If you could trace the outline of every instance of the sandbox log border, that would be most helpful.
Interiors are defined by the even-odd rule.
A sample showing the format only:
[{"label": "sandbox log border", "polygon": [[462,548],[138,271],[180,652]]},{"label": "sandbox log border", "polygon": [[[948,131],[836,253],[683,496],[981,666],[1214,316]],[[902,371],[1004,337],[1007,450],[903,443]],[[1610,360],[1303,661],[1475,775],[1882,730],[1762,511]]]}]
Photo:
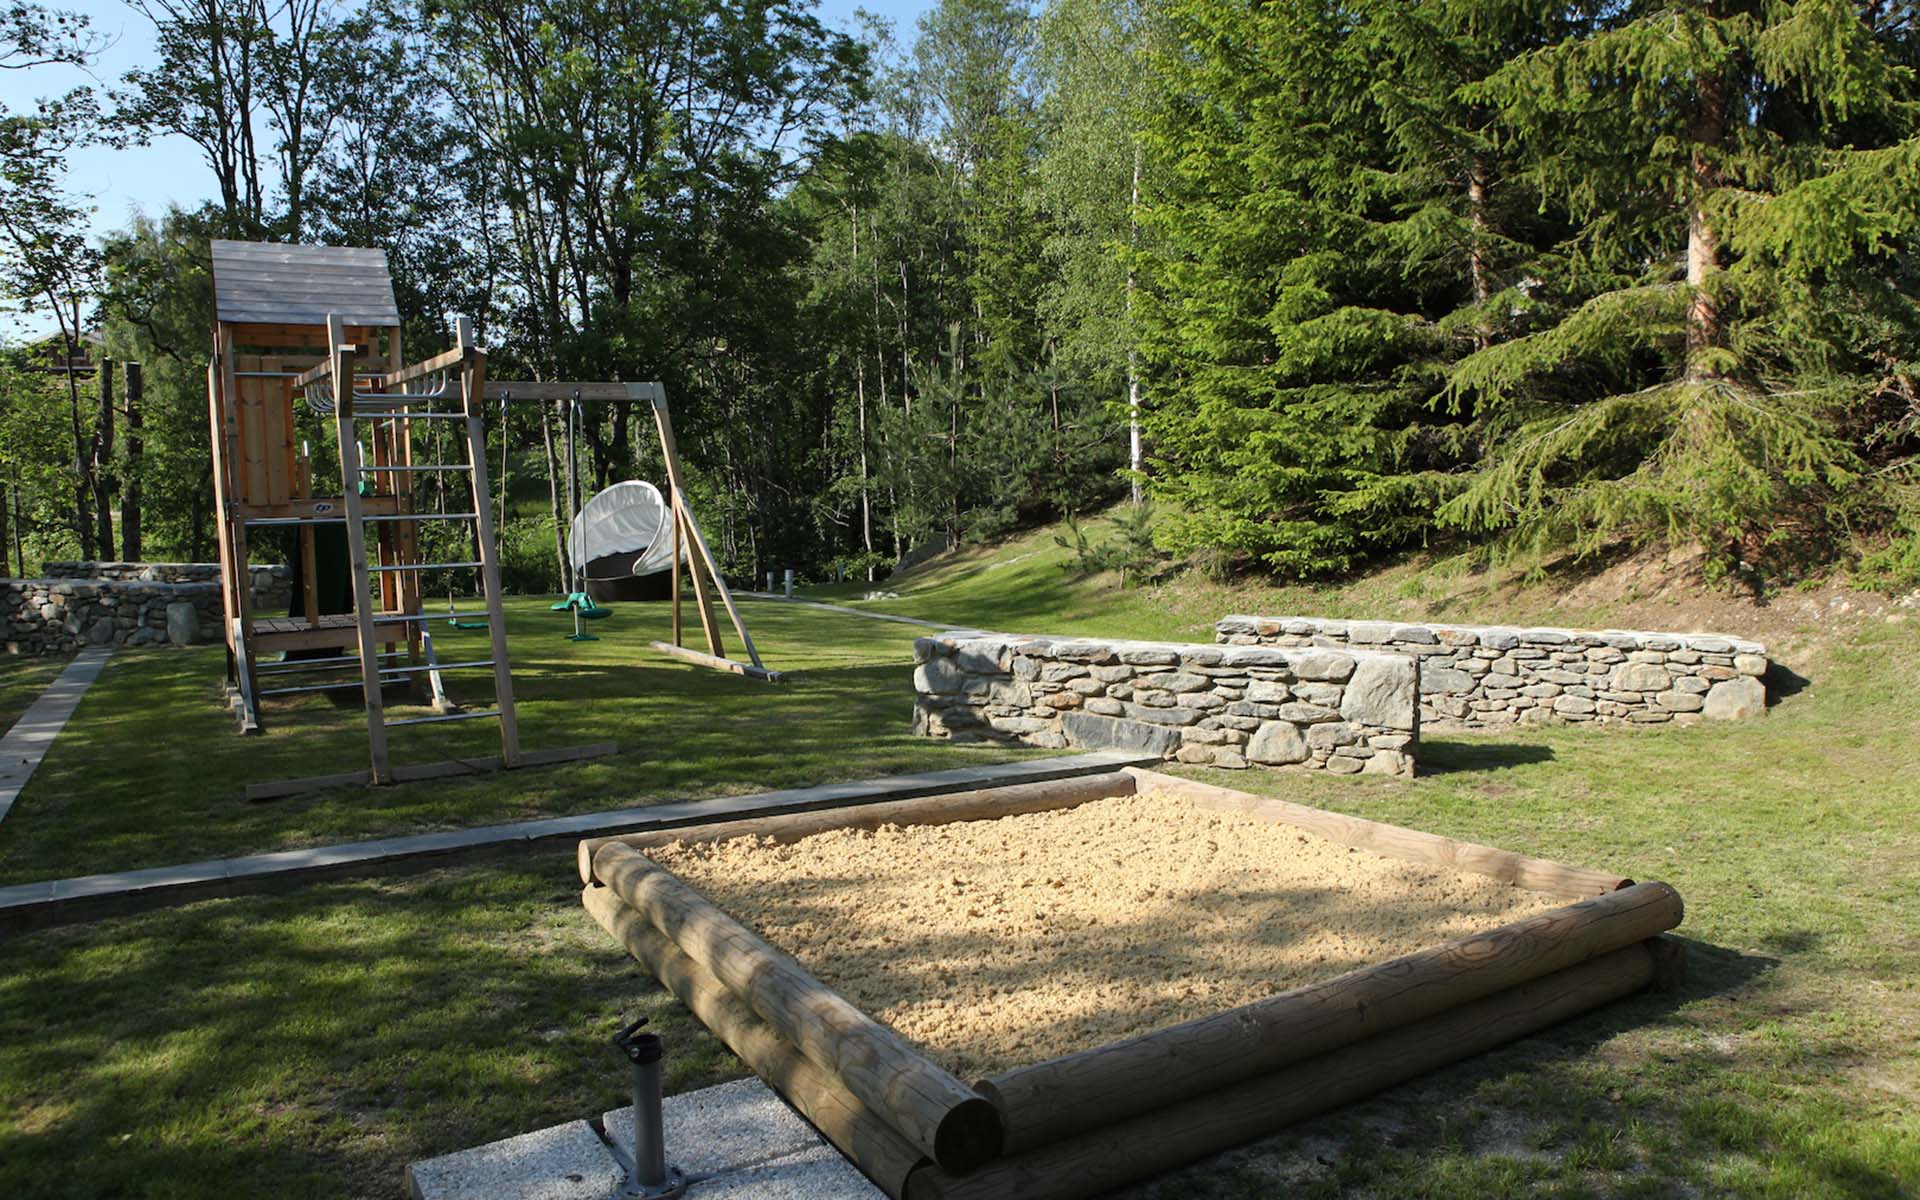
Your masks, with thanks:
[{"label": "sandbox log border", "polygon": [[[1671,986],[1684,968],[1684,949],[1664,934],[1682,921],[1685,905],[1672,887],[1241,792],[1130,765],[1107,775],[897,801],[852,812],[789,814],[749,823],[593,839],[579,848],[587,911],[894,1200],[1011,1200],[1088,1196],[1230,1146],[1557,1023],[1647,987]],[[967,1087],[898,1038],[872,1038],[865,1014],[639,851],[676,840],[713,841],[748,835],[787,842],[831,829],[981,820],[1064,807],[1148,789],[1176,794],[1201,809],[1231,810],[1297,827],[1385,857],[1471,873],[1574,903],[1207,1016],[1009,1071]],[[963,1135],[943,1141],[938,1134],[962,1112]],[[968,1099],[990,1100],[992,1128]]]}]

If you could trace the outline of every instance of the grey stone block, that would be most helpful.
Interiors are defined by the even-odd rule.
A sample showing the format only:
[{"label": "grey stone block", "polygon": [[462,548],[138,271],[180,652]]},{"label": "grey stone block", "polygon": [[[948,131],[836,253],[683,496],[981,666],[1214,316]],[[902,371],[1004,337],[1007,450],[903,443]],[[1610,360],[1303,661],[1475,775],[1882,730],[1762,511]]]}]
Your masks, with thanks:
[{"label": "grey stone block", "polygon": [[686,1200],[885,1200],[885,1194],[829,1146],[823,1146],[692,1185],[685,1194]]},{"label": "grey stone block", "polygon": [[609,1200],[622,1188],[626,1177],[616,1158],[586,1121],[580,1120],[409,1165],[406,1170],[408,1193],[415,1200]]},{"label": "grey stone block", "polygon": [[1079,712],[1067,712],[1061,718],[1062,731],[1072,745],[1092,749],[1110,749],[1132,751],[1165,757],[1173,753],[1180,745],[1181,735],[1177,727],[1151,725],[1146,723]]},{"label": "grey stone block", "polygon": [[[706,1179],[823,1147],[820,1135],[781,1100],[775,1092],[756,1075],[739,1080],[665,1098],[663,1105],[663,1131],[669,1164],[691,1179]],[[630,1106],[605,1113],[602,1126],[621,1154],[631,1160],[633,1149],[633,1110]]]}]

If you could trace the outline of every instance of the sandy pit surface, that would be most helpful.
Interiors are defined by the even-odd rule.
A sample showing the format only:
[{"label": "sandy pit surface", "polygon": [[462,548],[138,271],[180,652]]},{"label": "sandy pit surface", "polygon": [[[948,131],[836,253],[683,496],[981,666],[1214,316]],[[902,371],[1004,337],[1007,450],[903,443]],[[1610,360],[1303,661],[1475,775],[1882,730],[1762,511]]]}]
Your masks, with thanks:
[{"label": "sandy pit surface", "polygon": [[754,839],[656,848],[652,857],[962,1078],[973,1079],[1221,1010],[1567,903],[1480,876],[1379,857],[1282,824],[1196,808],[1178,797],[1148,794],[1089,802],[1073,809],[938,826],[835,831],[783,846]]}]

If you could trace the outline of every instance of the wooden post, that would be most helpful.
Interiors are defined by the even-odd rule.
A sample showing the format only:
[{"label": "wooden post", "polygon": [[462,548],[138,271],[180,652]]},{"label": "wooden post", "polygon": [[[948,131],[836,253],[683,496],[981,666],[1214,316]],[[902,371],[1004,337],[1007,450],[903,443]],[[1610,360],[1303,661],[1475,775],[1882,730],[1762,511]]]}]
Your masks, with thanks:
[{"label": "wooden post", "polygon": [[373,615],[363,511],[359,489],[361,474],[358,442],[354,418],[355,347],[344,342],[344,330],[338,314],[329,314],[327,326],[335,427],[339,445],[345,523],[354,592],[353,597],[368,731],[372,784],[381,785],[391,781],[380,671]]},{"label": "wooden post", "polygon": [[680,522],[677,513],[677,502],[673,497],[672,485],[669,480],[669,517],[672,528],[673,555],[670,570],[670,584],[672,603],[672,623],[671,640],[675,646],[683,645],[682,611],[681,564],[684,551],[684,544]]},{"label": "wooden post", "polygon": [[460,370],[470,479],[488,618],[503,762],[508,767],[518,766],[522,758],[517,725],[497,552],[491,507],[484,424],[486,364],[485,352],[475,345],[470,321],[464,316],[457,319],[455,331],[456,347],[463,351]]},{"label": "wooden post", "polygon": [[594,857],[594,871],[620,899],[643,914],[693,960],[701,964],[811,1061],[838,1077],[852,1094],[881,1114],[920,1152],[955,1171],[970,1171],[1001,1151],[1001,1116],[991,1103],[806,971],[796,960],[759,938],[683,882],[636,851],[617,843],[603,846]]},{"label": "wooden post", "polygon": [[[669,483],[670,505],[675,521],[676,536],[683,532],[687,541],[698,550],[704,545],[688,508],[675,437],[662,386],[656,384],[629,384],[629,390],[650,399]],[[713,615],[700,562],[697,558],[689,571],[709,652],[717,657],[724,657],[725,651]]]},{"label": "wooden post", "polygon": [[836,829],[876,829],[885,824],[929,826],[1071,808],[1097,799],[1134,794],[1134,780],[1119,771],[1094,775],[938,794],[651,831],[584,839],[578,845],[576,863],[583,883],[599,882],[593,872],[593,856],[603,846],[614,842],[641,851],[658,845],[702,843],[750,837],[785,843]]},{"label": "wooden post", "polygon": [[[734,628],[755,667],[764,666],[734,602],[723,576],[703,536],[685,503],[671,418],[663,386],[656,384],[636,386],[651,388],[651,398],[670,481],[691,542],[710,575]],[[714,655],[723,655],[716,632],[709,628],[708,636]],[[697,563],[694,572],[697,593],[699,589],[699,571]],[[703,612],[703,620],[711,625],[711,612]],[[703,595],[701,604],[707,605]]]},{"label": "wooden post", "polygon": [[927,1160],[880,1115],[853,1095],[834,1074],[813,1063],[647,919],[604,887],[587,887],[581,896],[586,910],[736,1054],[793,1105],[841,1151],[896,1200],[905,1193],[908,1177]]},{"label": "wooden post", "polygon": [[244,516],[253,498],[244,481],[248,476],[241,463],[244,454],[238,416],[240,400],[232,331],[222,326],[218,336],[216,405],[220,426],[217,435],[224,438],[227,471],[225,501],[219,518],[229,571],[228,618],[233,623],[229,637],[232,648],[231,666],[241,695],[242,708],[241,727],[243,732],[257,732],[259,726],[253,642],[253,601],[249,535]]},{"label": "wooden post", "polygon": [[[1654,972],[1647,947],[1636,944],[1279,1071],[1024,1154],[996,1161],[967,1176],[933,1166],[914,1173],[908,1185],[908,1200],[1079,1200],[1273,1132],[1292,1123],[1545,1028],[1646,987]],[[1158,1081],[1146,1076],[1132,1085],[1151,1092]]]},{"label": "wooden post", "polygon": [[1007,1153],[1017,1153],[1220,1089],[1368,1038],[1654,937],[1680,924],[1684,909],[1680,896],[1665,883],[1645,883],[1379,963],[1226,1011],[1003,1073],[976,1086],[999,1106],[1007,1125]]}]

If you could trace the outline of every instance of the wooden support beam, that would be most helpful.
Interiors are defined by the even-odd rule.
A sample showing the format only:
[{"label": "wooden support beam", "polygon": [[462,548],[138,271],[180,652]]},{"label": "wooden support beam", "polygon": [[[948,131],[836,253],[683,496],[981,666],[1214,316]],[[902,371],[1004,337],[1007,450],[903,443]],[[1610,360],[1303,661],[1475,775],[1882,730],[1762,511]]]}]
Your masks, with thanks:
[{"label": "wooden support beam", "polygon": [[1637,885],[1278,994],[1247,1005],[996,1075],[976,1086],[999,1106],[1007,1126],[1007,1153],[1019,1153],[1200,1096],[1423,1019],[1654,937],[1680,924],[1685,906],[1672,887],[1656,882]]},{"label": "wooden support beam", "polygon": [[402,367],[380,377],[379,384],[382,389],[397,387],[419,378],[445,371],[460,365],[465,360],[466,348],[457,343],[454,348],[417,363]]},{"label": "wooden support beam", "polygon": [[368,734],[371,782],[378,784],[389,782],[390,774],[381,676],[375,638],[364,522],[359,492],[361,478],[359,445],[353,415],[354,347],[345,343],[339,316],[330,314],[327,324],[332,366],[330,375],[335,403],[334,419],[341,469],[358,651],[361,660],[362,690]]},{"label": "wooden support beam", "polygon": [[944,793],[830,809],[785,813],[692,826],[584,839],[579,843],[576,863],[583,883],[597,883],[592,866],[594,854],[605,844],[618,843],[639,851],[671,843],[703,843],[744,838],[760,838],[783,844],[830,830],[876,829],[885,824],[929,826],[1064,809],[1103,798],[1133,794],[1136,785],[1130,776],[1115,771],[1083,776]]},{"label": "wooden support beam", "polygon": [[834,1073],[812,1062],[699,963],[687,955],[649,921],[606,887],[588,886],[581,897],[587,912],[675,995],[708,1028],[895,1200],[905,1195],[908,1178],[927,1163],[926,1158],[881,1115],[848,1090]]},{"label": "wooden support beam", "polygon": [[1614,873],[1527,856],[1500,849],[1210,785],[1142,768],[1127,768],[1140,781],[1141,789],[1180,795],[1201,807],[1240,813],[1306,829],[1339,844],[1357,847],[1386,857],[1486,875],[1504,883],[1557,896],[1580,898],[1611,892],[1633,884],[1633,880]]},{"label": "wooden support beam", "polygon": [[510,767],[521,759],[506,629],[501,580],[493,520],[485,436],[486,355],[475,343],[469,319],[460,317],[456,323],[456,346],[463,354],[460,381],[472,501],[477,523],[475,541],[478,548],[487,612],[503,758]]},{"label": "wooden support beam", "polygon": [[[717,563],[686,503],[685,492],[680,479],[677,448],[670,412],[663,387],[658,383],[630,385],[634,398],[647,397],[652,404],[663,452],[678,507],[684,520],[689,539],[706,569],[753,666],[764,666]],[[720,656],[716,635],[708,631],[713,653]],[[698,586],[700,564],[696,562],[694,575]],[[705,619],[711,621],[710,612]]]},{"label": "wooden support beam", "polygon": [[[1636,944],[1278,1071],[1023,1154],[1003,1159],[964,1175],[937,1167],[924,1168],[910,1176],[907,1200],[1080,1200],[1270,1133],[1287,1125],[1556,1024],[1646,987],[1653,978],[1652,957],[1644,945]],[[1147,1076],[1132,1085],[1151,1092],[1158,1082]]]},{"label": "wooden support beam", "polygon": [[600,848],[592,868],[620,900],[642,913],[688,957],[698,962],[816,1065],[836,1075],[863,1104],[884,1115],[895,1130],[921,1153],[957,1172],[970,1171],[998,1154],[1002,1140],[1001,1117],[991,1103],[816,978],[790,956],[765,942],[679,879],[638,852],[616,842]]},{"label": "wooden support beam", "polygon": [[768,682],[785,682],[786,675],[782,672],[754,666],[720,655],[707,654],[692,648],[661,641],[654,641],[649,644],[656,651],[693,664],[733,673]]}]

